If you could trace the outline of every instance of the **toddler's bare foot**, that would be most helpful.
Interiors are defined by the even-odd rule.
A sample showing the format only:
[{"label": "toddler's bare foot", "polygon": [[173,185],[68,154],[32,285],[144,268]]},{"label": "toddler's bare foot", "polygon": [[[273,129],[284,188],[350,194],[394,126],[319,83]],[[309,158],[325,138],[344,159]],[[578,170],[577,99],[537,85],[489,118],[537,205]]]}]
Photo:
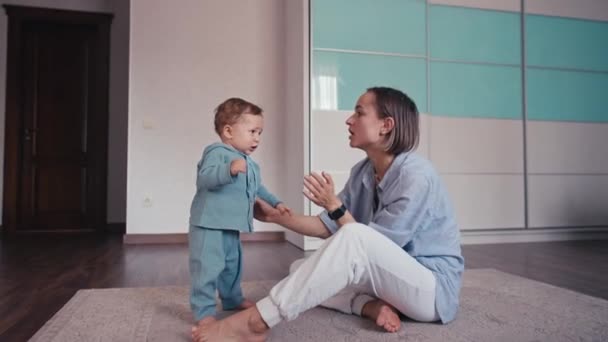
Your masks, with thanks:
[{"label": "toddler's bare foot", "polygon": [[218,321],[214,321],[206,322],[201,325],[192,328],[192,340],[198,342],[232,342],[240,341],[255,342],[260,342],[265,341],[267,337],[268,327],[261,317],[259,312],[255,306]]},{"label": "toddler's bare foot", "polygon": [[[207,316],[197,322],[196,326],[199,327],[218,321],[212,316]],[[194,332],[194,328],[192,328],[191,335],[191,336],[194,341],[195,337]]]},{"label": "toddler's bare foot", "polygon": [[392,306],[381,300],[377,299],[369,302],[364,305],[362,312],[362,316],[366,317],[376,322],[377,326],[384,328],[388,332],[394,333],[398,331],[400,327],[401,323],[396,308],[395,310]]}]

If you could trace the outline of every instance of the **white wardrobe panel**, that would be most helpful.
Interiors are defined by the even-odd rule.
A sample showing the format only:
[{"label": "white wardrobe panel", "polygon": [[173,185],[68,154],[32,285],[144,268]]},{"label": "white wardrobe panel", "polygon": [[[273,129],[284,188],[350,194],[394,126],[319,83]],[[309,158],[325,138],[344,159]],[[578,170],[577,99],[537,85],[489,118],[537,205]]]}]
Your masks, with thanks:
[{"label": "white wardrobe panel", "polygon": [[432,117],[430,140],[430,153],[432,161],[440,172],[447,173],[523,173],[523,122],[519,120],[485,119],[481,118],[462,118],[440,117]]},{"label": "white wardrobe panel", "polygon": [[528,180],[529,218],[530,227],[575,227],[608,226],[608,175],[530,175]]},{"label": "white wardrobe panel", "polygon": [[518,12],[521,8],[521,0],[429,0],[429,4],[436,4],[467,7],[486,9]]},{"label": "white wardrobe panel", "polygon": [[604,0],[532,0],[530,1],[525,1],[525,11],[528,13],[567,17],[597,20],[608,20],[608,1]]},{"label": "white wardrobe panel", "polygon": [[608,124],[594,123],[584,123],[537,121],[529,121],[527,125],[528,159],[528,172],[533,173],[608,173]]},{"label": "white wardrobe panel", "polygon": [[311,169],[315,170],[336,171],[349,171],[359,161],[366,156],[360,149],[354,149],[349,146],[348,131],[345,121],[352,113],[352,111],[312,111],[311,116],[311,137],[310,141],[311,161]]},{"label": "white wardrobe panel", "polygon": [[474,229],[521,228],[525,226],[524,213],[524,197],[523,176],[513,175],[441,175],[446,185],[456,213],[456,218],[461,230]]}]

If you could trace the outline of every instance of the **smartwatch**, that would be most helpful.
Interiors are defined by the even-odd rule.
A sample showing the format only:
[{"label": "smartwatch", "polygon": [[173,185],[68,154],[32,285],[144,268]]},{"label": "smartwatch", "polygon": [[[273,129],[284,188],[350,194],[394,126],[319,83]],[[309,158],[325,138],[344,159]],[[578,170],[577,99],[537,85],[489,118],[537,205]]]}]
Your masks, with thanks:
[{"label": "smartwatch", "polygon": [[334,210],[328,213],[329,218],[335,221],[336,220],[340,219],[345,213],[347,209],[346,208],[344,204],[341,205],[341,206]]}]

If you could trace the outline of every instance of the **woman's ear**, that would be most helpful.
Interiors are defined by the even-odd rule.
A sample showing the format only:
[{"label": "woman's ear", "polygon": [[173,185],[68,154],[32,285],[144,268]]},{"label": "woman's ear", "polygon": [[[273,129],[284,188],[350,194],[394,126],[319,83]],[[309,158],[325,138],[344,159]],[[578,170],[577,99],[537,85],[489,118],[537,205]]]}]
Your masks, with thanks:
[{"label": "woman's ear", "polygon": [[383,124],[381,130],[381,135],[385,135],[390,133],[393,129],[395,124],[394,118],[390,117],[387,117],[383,119]]}]

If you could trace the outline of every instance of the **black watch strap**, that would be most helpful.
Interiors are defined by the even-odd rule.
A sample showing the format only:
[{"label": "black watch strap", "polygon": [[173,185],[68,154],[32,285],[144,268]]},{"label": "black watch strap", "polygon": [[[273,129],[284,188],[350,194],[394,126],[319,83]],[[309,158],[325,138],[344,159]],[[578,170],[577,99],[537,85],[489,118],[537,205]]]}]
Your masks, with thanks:
[{"label": "black watch strap", "polygon": [[341,218],[345,213],[347,209],[346,208],[344,204],[341,205],[341,206],[334,210],[330,212],[328,212],[328,216],[333,220],[337,220]]}]

